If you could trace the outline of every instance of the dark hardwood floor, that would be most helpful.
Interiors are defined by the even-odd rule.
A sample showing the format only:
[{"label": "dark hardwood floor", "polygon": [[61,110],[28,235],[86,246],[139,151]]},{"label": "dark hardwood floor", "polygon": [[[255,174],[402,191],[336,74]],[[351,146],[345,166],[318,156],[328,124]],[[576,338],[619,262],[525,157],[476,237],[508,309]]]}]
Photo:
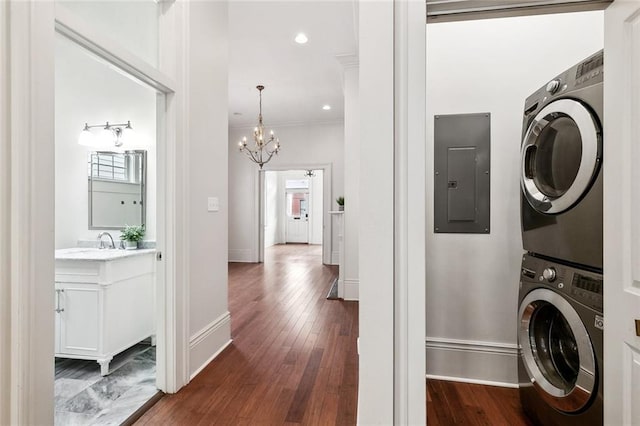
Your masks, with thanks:
[{"label": "dark hardwood floor", "polygon": [[356,341],[358,334],[358,303],[325,299],[337,272],[337,268],[322,265],[321,246],[282,245],[267,249],[264,264],[249,264],[233,263],[229,265],[229,309],[232,320],[232,343],[188,385],[176,394],[165,396],[135,424],[190,425],[280,425],[284,424],[327,425],[354,425],[356,421],[358,367]]},{"label": "dark hardwood floor", "polygon": [[427,422],[429,426],[470,425],[505,426],[534,426],[526,417],[522,410],[517,389],[435,380],[428,379],[427,384]]},{"label": "dark hardwood floor", "polygon": [[[136,422],[142,425],[356,425],[358,367],[356,345],[358,330],[358,303],[325,299],[338,269],[321,264],[321,250],[320,246],[284,245],[267,249],[265,264],[249,264],[233,263],[229,265],[229,309],[231,313],[233,343],[210,364],[188,385],[176,394],[165,396]],[[428,426],[470,425],[489,425],[530,426],[521,409],[516,388],[512,389],[433,380],[427,380]]]}]

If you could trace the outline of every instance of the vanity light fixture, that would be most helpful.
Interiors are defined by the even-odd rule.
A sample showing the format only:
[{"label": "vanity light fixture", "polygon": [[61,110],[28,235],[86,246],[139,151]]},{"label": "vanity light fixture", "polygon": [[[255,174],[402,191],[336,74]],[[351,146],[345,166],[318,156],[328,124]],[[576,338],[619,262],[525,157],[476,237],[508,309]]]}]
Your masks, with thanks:
[{"label": "vanity light fixture", "polygon": [[253,136],[254,142],[254,148],[247,146],[247,138],[243,137],[241,141],[239,141],[239,151],[245,153],[249,159],[259,165],[260,169],[262,169],[264,164],[270,161],[274,154],[278,153],[280,149],[280,144],[279,140],[271,129],[268,139],[265,133],[262,114],[262,92],[265,86],[259,85],[256,87],[259,91],[259,107],[258,126],[254,128]]},{"label": "vanity light fixture", "polygon": [[[105,124],[89,125],[86,122],[78,140],[78,144],[94,148],[107,149],[112,147],[119,148],[125,144],[130,144],[134,142],[135,137],[135,133],[129,120],[127,123],[111,124],[107,121]],[[100,128],[101,130],[97,135],[90,129]]]}]

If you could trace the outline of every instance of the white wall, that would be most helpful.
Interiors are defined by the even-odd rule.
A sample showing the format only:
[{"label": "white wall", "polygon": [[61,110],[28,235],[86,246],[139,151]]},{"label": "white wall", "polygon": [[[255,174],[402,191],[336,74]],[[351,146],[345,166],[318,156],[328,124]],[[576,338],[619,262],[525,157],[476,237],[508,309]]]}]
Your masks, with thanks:
[{"label": "white wall", "polygon": [[97,30],[109,35],[113,39],[150,64],[157,66],[158,60],[159,2],[152,0],[107,1],[101,0],[56,0],[56,7],[62,6],[77,16]]},{"label": "white wall", "polygon": [[[427,279],[426,298],[427,374],[508,383],[517,383],[516,350],[516,319],[519,272],[522,250],[519,209],[520,143],[523,104],[526,97],[556,75],[603,47],[603,12],[593,12],[435,24],[427,26],[427,211]],[[491,235],[433,234],[433,115],[438,114],[491,112]]]},{"label": "white wall", "polygon": [[[98,60],[76,44],[57,34],[55,56],[55,111],[56,213],[56,249],[76,246],[79,239],[95,239],[100,230],[88,230],[88,204],[87,155],[90,150],[78,144],[78,137],[85,123],[100,124],[108,121],[112,123],[125,123],[130,120],[138,137],[147,142],[146,229],[145,240],[154,240],[156,233],[156,156],[155,151],[156,129],[156,91],[136,82]],[[114,239],[120,238],[119,230],[110,230]]]},{"label": "white wall", "polygon": [[[189,39],[190,45],[188,63],[189,99],[187,120],[189,132],[188,151],[189,189],[188,199],[189,211],[189,264],[189,315],[190,351],[189,365],[192,375],[206,365],[218,351],[230,342],[230,325],[228,309],[227,241],[228,237],[228,110],[228,4],[224,2],[190,2]],[[220,205],[219,212],[207,212],[207,197],[218,197]]]},{"label": "white wall", "polygon": [[[243,153],[239,152],[237,143],[244,136],[251,137],[252,128],[229,128],[229,135],[229,197],[229,256],[232,261],[254,262],[258,257],[256,228],[253,223],[257,205],[258,182],[256,178],[258,166],[247,158]],[[312,124],[301,126],[283,126],[271,125],[267,122],[268,129],[273,128],[281,142],[281,152],[264,168],[284,166],[303,169],[319,164],[332,164],[332,177],[331,200],[344,194],[343,163],[344,136],[342,123]],[[336,226],[332,226],[331,251],[337,253],[338,245]],[[335,204],[331,206],[323,206],[326,211],[336,208]]]}]

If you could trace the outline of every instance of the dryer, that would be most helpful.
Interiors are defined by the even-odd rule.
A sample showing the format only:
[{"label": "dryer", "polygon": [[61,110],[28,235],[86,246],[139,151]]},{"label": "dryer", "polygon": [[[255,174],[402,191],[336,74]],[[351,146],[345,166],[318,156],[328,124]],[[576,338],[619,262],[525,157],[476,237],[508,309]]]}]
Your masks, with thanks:
[{"label": "dryer", "polygon": [[554,78],[526,99],[524,112],[521,151],[521,207],[523,246],[525,250],[552,258],[602,270],[602,247],[603,197],[602,184],[603,52],[600,51]]},{"label": "dryer", "polygon": [[518,371],[520,386],[519,392],[524,412],[538,424],[546,426],[601,426],[603,422],[603,322],[602,275],[553,262],[527,254],[523,257],[519,295],[518,322],[518,339],[520,350]]}]

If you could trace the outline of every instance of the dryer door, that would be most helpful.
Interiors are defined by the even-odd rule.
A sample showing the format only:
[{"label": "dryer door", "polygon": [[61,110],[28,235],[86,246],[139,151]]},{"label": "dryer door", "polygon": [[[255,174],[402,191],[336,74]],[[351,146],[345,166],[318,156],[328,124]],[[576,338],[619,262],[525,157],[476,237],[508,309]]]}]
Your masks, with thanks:
[{"label": "dryer door", "polygon": [[529,293],[522,301],[519,310],[519,326],[518,337],[522,352],[523,362],[533,385],[541,396],[548,404],[561,411],[569,413],[579,411],[585,407],[596,390],[596,367],[594,351],[587,331],[577,312],[563,296],[545,288],[539,288]]},{"label": "dryer door", "polygon": [[580,102],[569,99],[561,99],[550,103],[539,112],[531,123],[524,137],[521,154],[522,170],[521,183],[522,191],[531,206],[542,213],[551,214],[560,213],[572,207],[588,190],[599,169],[601,150],[601,132],[599,123],[588,109]]}]

